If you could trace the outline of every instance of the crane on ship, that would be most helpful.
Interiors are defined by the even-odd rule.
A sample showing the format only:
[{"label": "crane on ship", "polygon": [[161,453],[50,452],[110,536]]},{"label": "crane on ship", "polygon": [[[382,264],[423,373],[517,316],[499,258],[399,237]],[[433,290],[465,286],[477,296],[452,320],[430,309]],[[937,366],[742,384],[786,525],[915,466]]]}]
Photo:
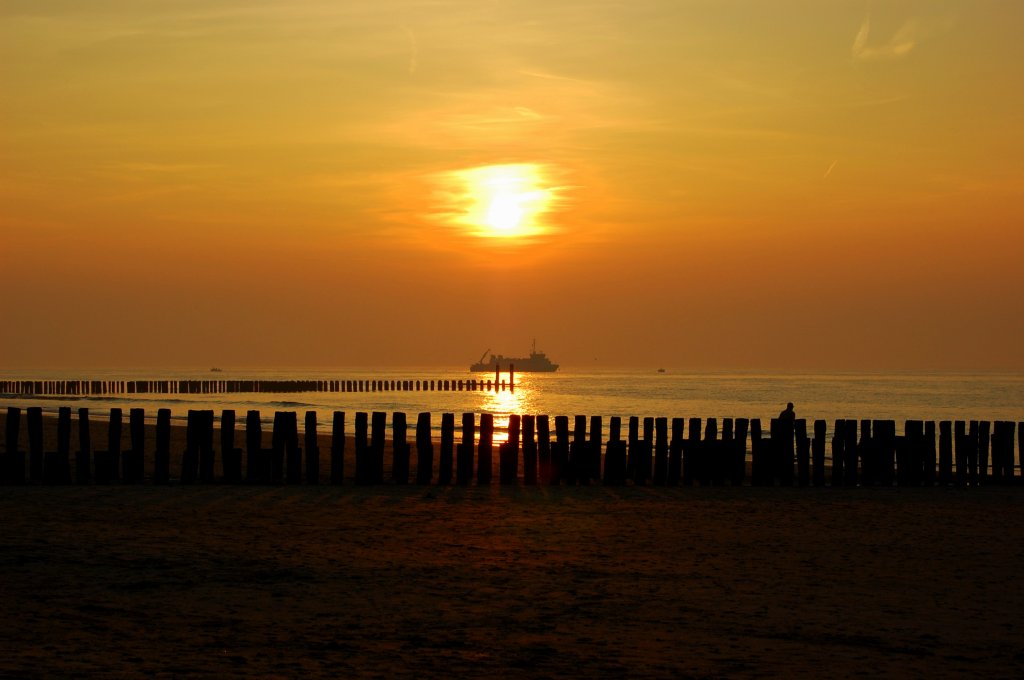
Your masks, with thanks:
[{"label": "crane on ship", "polygon": [[490,348],[488,348],[482,355],[479,360],[478,363],[482,364],[490,352]]}]

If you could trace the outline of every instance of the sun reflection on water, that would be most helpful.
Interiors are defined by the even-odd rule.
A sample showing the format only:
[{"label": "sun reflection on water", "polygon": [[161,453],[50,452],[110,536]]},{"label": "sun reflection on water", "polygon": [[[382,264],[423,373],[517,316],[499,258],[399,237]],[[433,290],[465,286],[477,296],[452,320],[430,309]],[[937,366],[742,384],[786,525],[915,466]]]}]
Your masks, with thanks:
[{"label": "sun reflection on water", "polygon": [[508,383],[509,377],[507,373],[502,373],[499,379],[506,382],[506,389],[495,391],[482,391],[478,393],[480,401],[477,412],[484,413],[492,413],[494,417],[494,440],[495,446],[508,441],[508,428],[511,415],[515,414],[519,415],[532,414],[535,408],[536,389],[530,374],[515,374],[514,379],[514,388],[508,389]]}]

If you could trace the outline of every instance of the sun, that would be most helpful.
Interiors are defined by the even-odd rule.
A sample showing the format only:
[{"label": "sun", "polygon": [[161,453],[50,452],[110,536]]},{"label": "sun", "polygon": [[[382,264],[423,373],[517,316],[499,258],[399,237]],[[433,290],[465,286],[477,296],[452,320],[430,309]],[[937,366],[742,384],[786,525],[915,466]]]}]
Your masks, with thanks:
[{"label": "sun", "polygon": [[522,242],[551,231],[546,217],[559,203],[559,188],[552,184],[547,166],[531,163],[480,166],[441,174],[443,210],[440,214],[443,220],[476,237]]},{"label": "sun", "polygon": [[521,195],[511,191],[500,191],[490,198],[485,219],[485,224],[498,233],[514,233],[521,224],[525,213],[521,205],[522,199]]}]

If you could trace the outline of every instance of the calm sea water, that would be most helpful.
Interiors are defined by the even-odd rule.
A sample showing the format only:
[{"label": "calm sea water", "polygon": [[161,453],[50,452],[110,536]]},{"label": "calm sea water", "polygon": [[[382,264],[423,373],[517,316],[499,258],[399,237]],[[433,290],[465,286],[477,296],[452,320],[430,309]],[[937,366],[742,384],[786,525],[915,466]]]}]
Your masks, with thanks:
[{"label": "calm sea water", "polygon": [[[157,408],[170,408],[175,418],[184,418],[189,409],[235,409],[241,416],[246,410],[259,409],[265,421],[272,421],[274,410],[317,411],[322,428],[328,428],[333,411],[403,411],[414,425],[416,413],[425,411],[434,413],[433,426],[438,429],[442,412],[495,413],[496,428],[503,428],[509,414],[584,415],[616,416],[627,417],[735,417],[760,418],[766,423],[792,400],[799,418],[828,420],[830,432],[836,418],[896,419],[900,432],[905,419],[942,420],[1011,420],[1024,423],[1024,375],[1003,373],[953,373],[821,374],[809,373],[713,372],[688,373],[623,370],[582,371],[562,370],[553,374],[517,374],[514,392],[389,392],[197,395],[136,395],[31,399],[9,395],[0,395],[0,407],[40,405],[54,413],[59,406],[88,407],[100,418],[110,407],[145,407],[149,419],[155,419]],[[228,370],[220,372],[177,370],[88,371],[76,376],[65,371],[7,371],[0,377],[14,379],[174,380],[251,379],[431,380],[487,379],[493,375],[468,373],[464,367],[431,367],[414,369]]]}]

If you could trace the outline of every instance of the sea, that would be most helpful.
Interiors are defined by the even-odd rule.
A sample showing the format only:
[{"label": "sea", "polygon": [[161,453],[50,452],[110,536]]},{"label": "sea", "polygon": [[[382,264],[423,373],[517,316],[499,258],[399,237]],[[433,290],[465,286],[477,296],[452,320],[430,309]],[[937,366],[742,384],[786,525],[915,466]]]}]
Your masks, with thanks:
[{"label": "sea", "polygon": [[[764,426],[792,401],[797,418],[825,419],[830,433],[836,419],[894,419],[901,434],[905,420],[967,420],[1024,422],[1024,373],[988,372],[923,372],[849,373],[734,371],[725,372],[634,369],[576,370],[570,368],[551,373],[515,373],[513,388],[495,391],[402,391],[217,394],[134,394],[95,396],[31,397],[0,393],[0,407],[42,406],[45,412],[55,413],[60,406],[89,407],[91,417],[103,418],[110,408],[145,408],[147,420],[155,420],[158,409],[170,409],[174,420],[185,420],[190,409],[235,410],[241,419],[248,410],[260,410],[262,421],[272,423],[275,411],[316,411],[322,432],[328,431],[334,411],[344,411],[350,423],[356,412],[406,412],[411,427],[420,412],[431,412],[434,435],[438,435],[442,413],[493,413],[497,440],[501,440],[510,414],[603,416],[605,425],[612,416],[622,417],[624,431],[629,417],[705,418],[761,418]],[[331,380],[430,381],[495,379],[493,374],[469,373],[464,365],[408,368],[226,369],[212,374],[209,369],[155,369],[70,371],[22,370],[0,372],[0,380]]]}]

